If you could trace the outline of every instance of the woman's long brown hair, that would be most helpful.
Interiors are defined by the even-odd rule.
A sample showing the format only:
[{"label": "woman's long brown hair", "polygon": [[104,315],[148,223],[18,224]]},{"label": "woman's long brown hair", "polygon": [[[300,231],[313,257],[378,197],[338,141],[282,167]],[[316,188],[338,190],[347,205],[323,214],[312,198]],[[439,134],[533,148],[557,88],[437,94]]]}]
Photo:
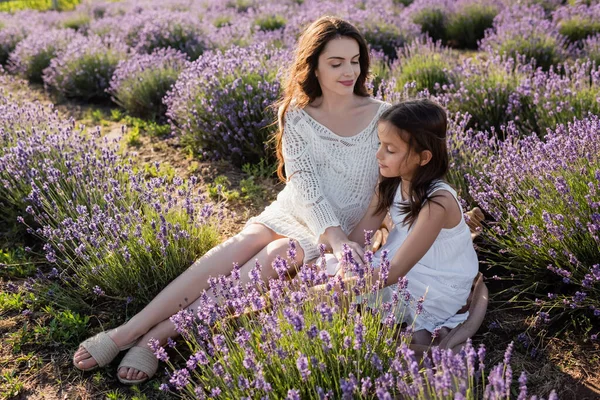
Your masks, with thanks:
[{"label": "woman's long brown hair", "polygon": [[284,163],[282,149],[282,141],[285,115],[291,103],[295,101],[294,107],[303,108],[323,94],[315,74],[318,64],[318,59],[326,45],[330,40],[341,37],[347,37],[356,40],[359,46],[359,63],[361,71],[354,87],[354,94],[365,97],[371,95],[365,86],[369,74],[370,60],[366,40],[353,25],[339,18],[324,16],[312,23],[303,33],[299,39],[294,61],[289,70],[287,78],[283,84],[283,97],[274,105],[278,110],[278,123],[279,127],[274,137],[276,154],[278,162],[277,175],[282,181],[286,181],[284,173]]},{"label": "woman's long brown hair", "polygon": [[[401,102],[383,111],[378,123],[386,122],[408,143],[410,152],[421,152],[428,149],[432,154],[432,158],[428,163],[418,168],[411,180],[408,196],[408,203],[400,203],[400,212],[406,215],[403,224],[408,224],[410,228],[415,221],[421,209],[426,201],[431,201],[443,207],[440,203],[435,200],[438,195],[429,196],[429,194],[436,180],[444,178],[448,170],[449,160],[446,141],[447,121],[447,116],[443,107],[428,99],[418,99]],[[401,182],[401,176],[392,178],[382,178],[378,186],[379,202],[377,206],[376,213],[386,212],[393,204],[396,192]]]}]

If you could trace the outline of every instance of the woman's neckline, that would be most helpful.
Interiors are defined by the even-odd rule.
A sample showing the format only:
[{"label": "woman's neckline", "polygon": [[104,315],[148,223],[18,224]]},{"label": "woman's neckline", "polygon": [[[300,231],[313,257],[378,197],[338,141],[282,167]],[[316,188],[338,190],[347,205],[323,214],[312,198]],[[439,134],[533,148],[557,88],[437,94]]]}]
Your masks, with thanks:
[{"label": "woman's neckline", "polygon": [[381,102],[378,107],[375,114],[369,123],[364,129],[357,133],[349,136],[341,135],[338,134],[317,120],[313,117],[307,112],[303,109],[300,110],[311,120],[318,125],[322,127],[329,132],[335,136],[341,138],[350,138],[355,137],[360,135],[366,131],[372,126],[373,122],[377,120],[382,106],[386,103],[385,102]]}]

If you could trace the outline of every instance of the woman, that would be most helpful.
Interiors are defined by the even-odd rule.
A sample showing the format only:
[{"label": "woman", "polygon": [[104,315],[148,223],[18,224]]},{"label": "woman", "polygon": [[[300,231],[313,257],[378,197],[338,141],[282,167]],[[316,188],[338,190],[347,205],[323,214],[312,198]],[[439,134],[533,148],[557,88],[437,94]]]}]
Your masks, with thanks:
[{"label": "woman", "polygon": [[121,382],[131,384],[143,382],[156,372],[158,362],[147,344],[152,337],[162,345],[177,334],[169,318],[182,308],[196,309],[200,295],[208,287],[207,280],[210,276],[229,275],[234,261],[242,265],[240,273],[242,283],[249,282],[248,273],[257,261],[264,266],[261,273],[264,281],[277,276],[271,265],[276,256],[286,254],[290,238],[297,242],[295,262],[299,263],[318,257],[318,243],[325,243],[337,258],[341,257],[343,243],[347,243],[360,260],[363,255],[362,245],[349,240],[348,236],[367,210],[378,176],[376,153],[378,144],[376,129],[378,117],[389,105],[373,99],[366,88],[369,66],[369,56],[366,41],[353,25],[337,18],[323,17],[311,24],[301,36],[279,106],[279,131],[276,136],[279,177],[284,180],[283,170],[285,166],[286,185],[276,200],[260,215],[249,220],[242,232],[209,251],[163,290],[141,311],[120,327],[106,333],[101,333],[82,343],[73,359],[75,367],[87,371],[107,364],[122,350],[131,348],[119,366],[118,377]]}]

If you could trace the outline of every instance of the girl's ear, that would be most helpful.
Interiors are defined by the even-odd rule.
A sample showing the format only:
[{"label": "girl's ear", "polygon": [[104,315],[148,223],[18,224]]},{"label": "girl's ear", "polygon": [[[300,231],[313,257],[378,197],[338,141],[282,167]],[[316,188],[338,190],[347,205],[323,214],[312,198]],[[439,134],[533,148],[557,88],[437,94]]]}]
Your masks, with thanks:
[{"label": "girl's ear", "polygon": [[420,166],[424,166],[430,162],[432,158],[432,152],[428,150],[423,150],[425,151],[420,152],[420,160],[419,164]]}]

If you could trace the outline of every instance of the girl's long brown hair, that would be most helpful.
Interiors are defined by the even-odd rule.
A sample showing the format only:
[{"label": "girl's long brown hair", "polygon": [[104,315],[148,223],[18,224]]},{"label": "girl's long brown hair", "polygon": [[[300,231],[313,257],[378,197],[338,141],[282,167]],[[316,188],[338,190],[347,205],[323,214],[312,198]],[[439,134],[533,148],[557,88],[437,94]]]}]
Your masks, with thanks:
[{"label": "girl's long brown hair", "polygon": [[[428,99],[417,99],[402,102],[391,107],[384,111],[379,119],[379,123],[386,122],[408,143],[410,152],[421,152],[428,149],[432,154],[431,160],[423,166],[418,167],[411,181],[408,196],[408,202],[400,204],[400,212],[406,215],[403,223],[411,226],[415,222],[420,211],[426,201],[432,201],[443,207],[440,203],[435,200],[438,195],[429,196],[429,194],[436,180],[444,178],[448,170],[449,159],[446,145],[447,116],[445,110],[438,104]],[[376,213],[386,212],[393,204],[396,192],[401,182],[401,176],[392,178],[382,178],[378,186],[379,202],[377,206]]]},{"label": "girl's long brown hair", "polygon": [[277,175],[282,181],[286,181],[284,173],[284,163],[282,149],[282,141],[285,115],[291,103],[295,101],[294,107],[303,108],[323,94],[315,74],[318,64],[318,59],[326,45],[330,40],[341,37],[347,37],[356,40],[359,46],[359,63],[361,71],[354,88],[354,94],[365,97],[370,95],[366,85],[369,72],[370,60],[366,40],[353,25],[339,18],[325,16],[320,18],[307,27],[299,39],[294,61],[289,70],[287,78],[283,84],[283,97],[274,105],[278,110],[278,123],[279,127],[274,137],[276,154],[278,162]]}]

